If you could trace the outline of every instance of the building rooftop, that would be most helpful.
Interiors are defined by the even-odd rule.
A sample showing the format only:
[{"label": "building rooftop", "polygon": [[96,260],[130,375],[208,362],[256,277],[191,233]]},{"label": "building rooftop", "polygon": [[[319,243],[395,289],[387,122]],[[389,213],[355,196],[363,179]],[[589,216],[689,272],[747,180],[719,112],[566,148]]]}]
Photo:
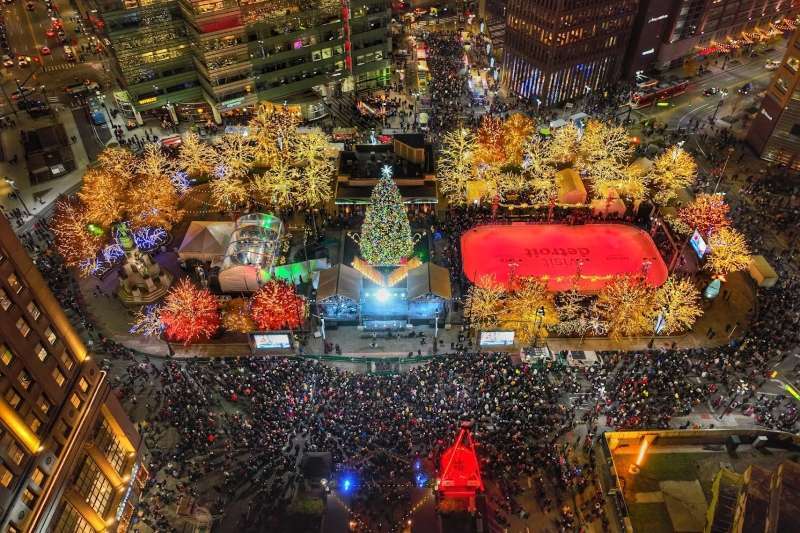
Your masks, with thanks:
[{"label": "building rooftop", "polygon": [[[669,533],[680,531],[708,531],[718,533],[733,531],[764,531],[768,515],[772,524],[778,524],[778,531],[800,531],[799,509],[800,503],[800,466],[796,462],[800,456],[800,439],[781,432],[749,430],[673,430],[669,431],[630,431],[605,433],[605,442],[610,453],[625,509],[634,532]],[[640,454],[642,440],[653,439],[638,466],[638,470],[634,467]],[[764,437],[762,446],[756,448],[758,436]]]},{"label": "building rooftop", "polygon": [[422,134],[403,134],[394,136],[392,144],[369,144],[355,145],[352,150],[342,151],[339,156],[336,204],[351,204],[368,203],[372,189],[379,179],[382,168],[388,165],[392,167],[392,175],[405,201],[413,203],[436,203],[437,195],[433,165],[433,155],[432,146],[426,142]]}]

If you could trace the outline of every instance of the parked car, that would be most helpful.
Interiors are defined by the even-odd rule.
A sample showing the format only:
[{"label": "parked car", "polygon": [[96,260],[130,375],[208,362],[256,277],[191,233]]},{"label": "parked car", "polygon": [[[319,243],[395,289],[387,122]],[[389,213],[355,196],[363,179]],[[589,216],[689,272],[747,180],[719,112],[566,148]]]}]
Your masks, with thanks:
[{"label": "parked car", "polygon": [[11,100],[16,101],[22,99],[23,97],[31,94],[34,92],[34,88],[30,87],[23,87],[11,93]]}]

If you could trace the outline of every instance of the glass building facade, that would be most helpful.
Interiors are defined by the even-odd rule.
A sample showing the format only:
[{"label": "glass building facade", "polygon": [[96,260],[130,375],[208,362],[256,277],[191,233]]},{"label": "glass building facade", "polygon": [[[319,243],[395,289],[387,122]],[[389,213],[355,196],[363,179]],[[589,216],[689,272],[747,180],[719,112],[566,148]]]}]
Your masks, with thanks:
[{"label": "glass building facade", "polygon": [[104,373],[100,370],[6,219],[0,215],[0,381],[0,532],[42,532],[127,531],[148,472],[142,465],[141,438],[113,393]]},{"label": "glass building facade", "polygon": [[506,23],[502,81],[509,94],[536,101],[541,105],[550,105],[566,101],[603,88],[618,77],[639,0],[508,0],[506,4]]},{"label": "glass building facade", "polygon": [[99,26],[107,33],[119,70],[119,83],[128,93],[121,98],[123,108],[143,113],[152,110],[188,120],[218,119],[227,114],[236,114],[262,100],[283,104],[299,104],[305,118],[315,118],[321,114],[320,97],[351,90],[361,90],[386,84],[390,78],[389,55],[391,44],[389,33],[390,10],[386,0],[324,0],[310,4],[299,0],[170,0],[166,1],[122,0],[95,0]]}]

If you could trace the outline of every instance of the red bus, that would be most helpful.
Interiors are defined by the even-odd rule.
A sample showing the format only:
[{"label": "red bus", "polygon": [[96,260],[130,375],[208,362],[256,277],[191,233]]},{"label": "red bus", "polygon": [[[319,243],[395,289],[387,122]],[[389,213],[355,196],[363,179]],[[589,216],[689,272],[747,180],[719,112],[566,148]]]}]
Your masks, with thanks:
[{"label": "red bus", "polygon": [[666,100],[683,93],[687,90],[690,83],[686,80],[671,83],[667,86],[658,87],[658,86],[635,92],[631,98],[630,104],[633,109],[637,109],[651,106],[660,101]]}]

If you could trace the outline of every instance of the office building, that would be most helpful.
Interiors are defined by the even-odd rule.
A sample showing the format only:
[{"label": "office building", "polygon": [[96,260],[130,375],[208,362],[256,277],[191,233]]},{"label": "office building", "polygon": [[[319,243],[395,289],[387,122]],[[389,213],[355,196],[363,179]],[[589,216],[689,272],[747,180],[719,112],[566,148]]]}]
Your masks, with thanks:
[{"label": "office building", "polygon": [[601,90],[618,79],[639,0],[508,0],[506,4],[506,23],[502,82],[508,93],[535,101],[540,105],[551,105],[579,97],[593,91]]},{"label": "office building", "polygon": [[224,116],[246,113],[260,100],[290,106],[307,119],[319,118],[326,113],[320,97],[386,85],[390,79],[389,53],[392,47],[389,32],[390,10],[387,0],[365,0],[351,4],[346,0],[326,0],[310,3],[297,0],[172,0],[149,2],[142,0],[94,0],[97,24],[107,34],[118,69],[118,82],[123,89],[115,94],[118,105],[129,115],[141,120],[141,114],[152,113],[178,120],[219,122]]},{"label": "office building", "polygon": [[635,21],[631,45],[626,56],[625,77],[632,78],[637,71],[647,72],[680,67],[688,63],[696,69],[703,61],[709,59],[724,62],[726,55],[754,49],[760,46],[767,48],[770,43],[780,39],[783,32],[794,29],[795,25],[794,19],[800,9],[800,2],[794,0],[640,0],[640,7]]},{"label": "office building", "polygon": [[12,533],[26,532],[61,533],[104,531],[128,532],[134,508],[148,475],[142,460],[141,438],[111,391],[105,372],[100,370],[5,218],[0,216],[0,401],[0,531]]},{"label": "office building", "polygon": [[800,30],[797,30],[789,42],[782,63],[775,72],[761,104],[761,108],[751,124],[747,137],[747,142],[763,159],[800,171]]}]

